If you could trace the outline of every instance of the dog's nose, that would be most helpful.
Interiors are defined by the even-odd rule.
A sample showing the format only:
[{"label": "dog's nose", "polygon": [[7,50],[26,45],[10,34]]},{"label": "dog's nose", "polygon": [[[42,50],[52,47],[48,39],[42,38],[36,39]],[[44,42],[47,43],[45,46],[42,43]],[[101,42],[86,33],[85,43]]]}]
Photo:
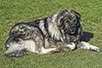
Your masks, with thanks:
[{"label": "dog's nose", "polygon": [[75,30],[70,30],[72,32]]},{"label": "dog's nose", "polygon": [[71,27],[75,27],[75,25],[71,25]]}]

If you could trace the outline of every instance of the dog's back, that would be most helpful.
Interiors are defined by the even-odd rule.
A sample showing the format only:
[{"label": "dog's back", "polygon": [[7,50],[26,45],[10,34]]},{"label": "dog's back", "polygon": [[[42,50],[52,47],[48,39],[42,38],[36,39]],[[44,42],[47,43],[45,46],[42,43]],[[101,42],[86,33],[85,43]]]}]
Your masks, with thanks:
[{"label": "dog's back", "polygon": [[[38,47],[38,48],[43,45],[43,38],[40,30],[37,28],[33,26],[28,24],[29,23],[20,23],[18,24],[17,24],[12,28],[8,37],[6,41],[5,46],[7,50],[4,54],[4,55],[11,56],[21,56],[28,53],[29,51],[31,52],[34,50],[36,50],[35,47],[37,48]],[[39,46],[34,45],[36,44],[39,45]],[[31,51],[29,50],[33,50]],[[36,42],[38,43],[35,43]]]}]

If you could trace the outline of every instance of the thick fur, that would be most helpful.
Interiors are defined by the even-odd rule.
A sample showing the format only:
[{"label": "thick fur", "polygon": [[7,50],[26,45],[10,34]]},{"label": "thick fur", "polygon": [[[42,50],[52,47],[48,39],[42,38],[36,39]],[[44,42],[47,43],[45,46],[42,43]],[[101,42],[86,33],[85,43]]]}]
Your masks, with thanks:
[{"label": "thick fur", "polygon": [[89,50],[100,51],[100,49],[99,48],[89,44],[87,42],[81,41],[80,42],[80,38],[83,33],[82,26],[81,27],[82,22],[80,18],[80,14],[74,11],[70,10],[65,10],[63,11],[54,13],[54,14],[50,16],[43,19],[41,19],[34,21],[26,23],[19,23],[14,26],[11,30],[5,44],[5,46],[7,50],[4,54],[4,55],[12,57],[12,56],[16,56],[17,57],[22,56],[29,53],[30,52],[32,52],[40,54],[46,54],[55,52],[64,51],[68,51],[73,50],[77,48],[87,49]]}]

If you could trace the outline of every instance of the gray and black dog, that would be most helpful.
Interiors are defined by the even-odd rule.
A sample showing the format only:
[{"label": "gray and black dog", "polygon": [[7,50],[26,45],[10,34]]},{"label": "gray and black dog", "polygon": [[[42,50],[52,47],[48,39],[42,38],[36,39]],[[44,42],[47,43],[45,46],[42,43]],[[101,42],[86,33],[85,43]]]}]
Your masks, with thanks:
[{"label": "gray and black dog", "polygon": [[7,50],[4,54],[5,55],[11,57],[17,57],[22,56],[29,53],[30,52],[41,54],[46,54],[56,52],[58,52],[62,50],[66,51],[73,50],[77,48],[88,49],[86,50],[91,50],[99,52],[100,50],[101,49],[97,47],[89,44],[89,43],[82,41],[80,41],[80,38],[83,33],[82,26],[81,27],[82,23],[81,18],[80,19],[80,14],[72,10],[65,10],[63,11],[54,13],[54,14],[50,16],[43,19],[41,19],[26,23],[19,23],[14,26],[10,31],[9,35],[5,43],[5,46]]}]

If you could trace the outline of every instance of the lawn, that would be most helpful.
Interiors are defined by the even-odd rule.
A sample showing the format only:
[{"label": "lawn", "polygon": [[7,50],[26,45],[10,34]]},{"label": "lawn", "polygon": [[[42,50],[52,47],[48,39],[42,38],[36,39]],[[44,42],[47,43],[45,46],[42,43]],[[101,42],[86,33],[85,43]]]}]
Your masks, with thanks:
[{"label": "lawn", "polygon": [[15,25],[14,24],[21,22],[27,22],[32,21],[38,19],[44,18],[51,15],[52,14],[58,11],[61,11],[67,9],[74,10],[80,13],[81,15],[82,20],[84,21],[83,26],[83,30],[86,32],[92,33],[93,34],[93,38],[92,38],[88,41],[89,43],[94,45],[100,47],[101,51],[102,49],[102,0],[0,0],[0,68],[102,68],[102,52],[96,52],[79,49],[75,50],[76,51],[67,52],[63,52],[52,54],[44,55],[40,55],[32,53],[31,53],[22,57],[16,58],[18,57],[12,57],[12,58],[1,55],[6,51],[5,46],[4,44],[11,28]]}]

